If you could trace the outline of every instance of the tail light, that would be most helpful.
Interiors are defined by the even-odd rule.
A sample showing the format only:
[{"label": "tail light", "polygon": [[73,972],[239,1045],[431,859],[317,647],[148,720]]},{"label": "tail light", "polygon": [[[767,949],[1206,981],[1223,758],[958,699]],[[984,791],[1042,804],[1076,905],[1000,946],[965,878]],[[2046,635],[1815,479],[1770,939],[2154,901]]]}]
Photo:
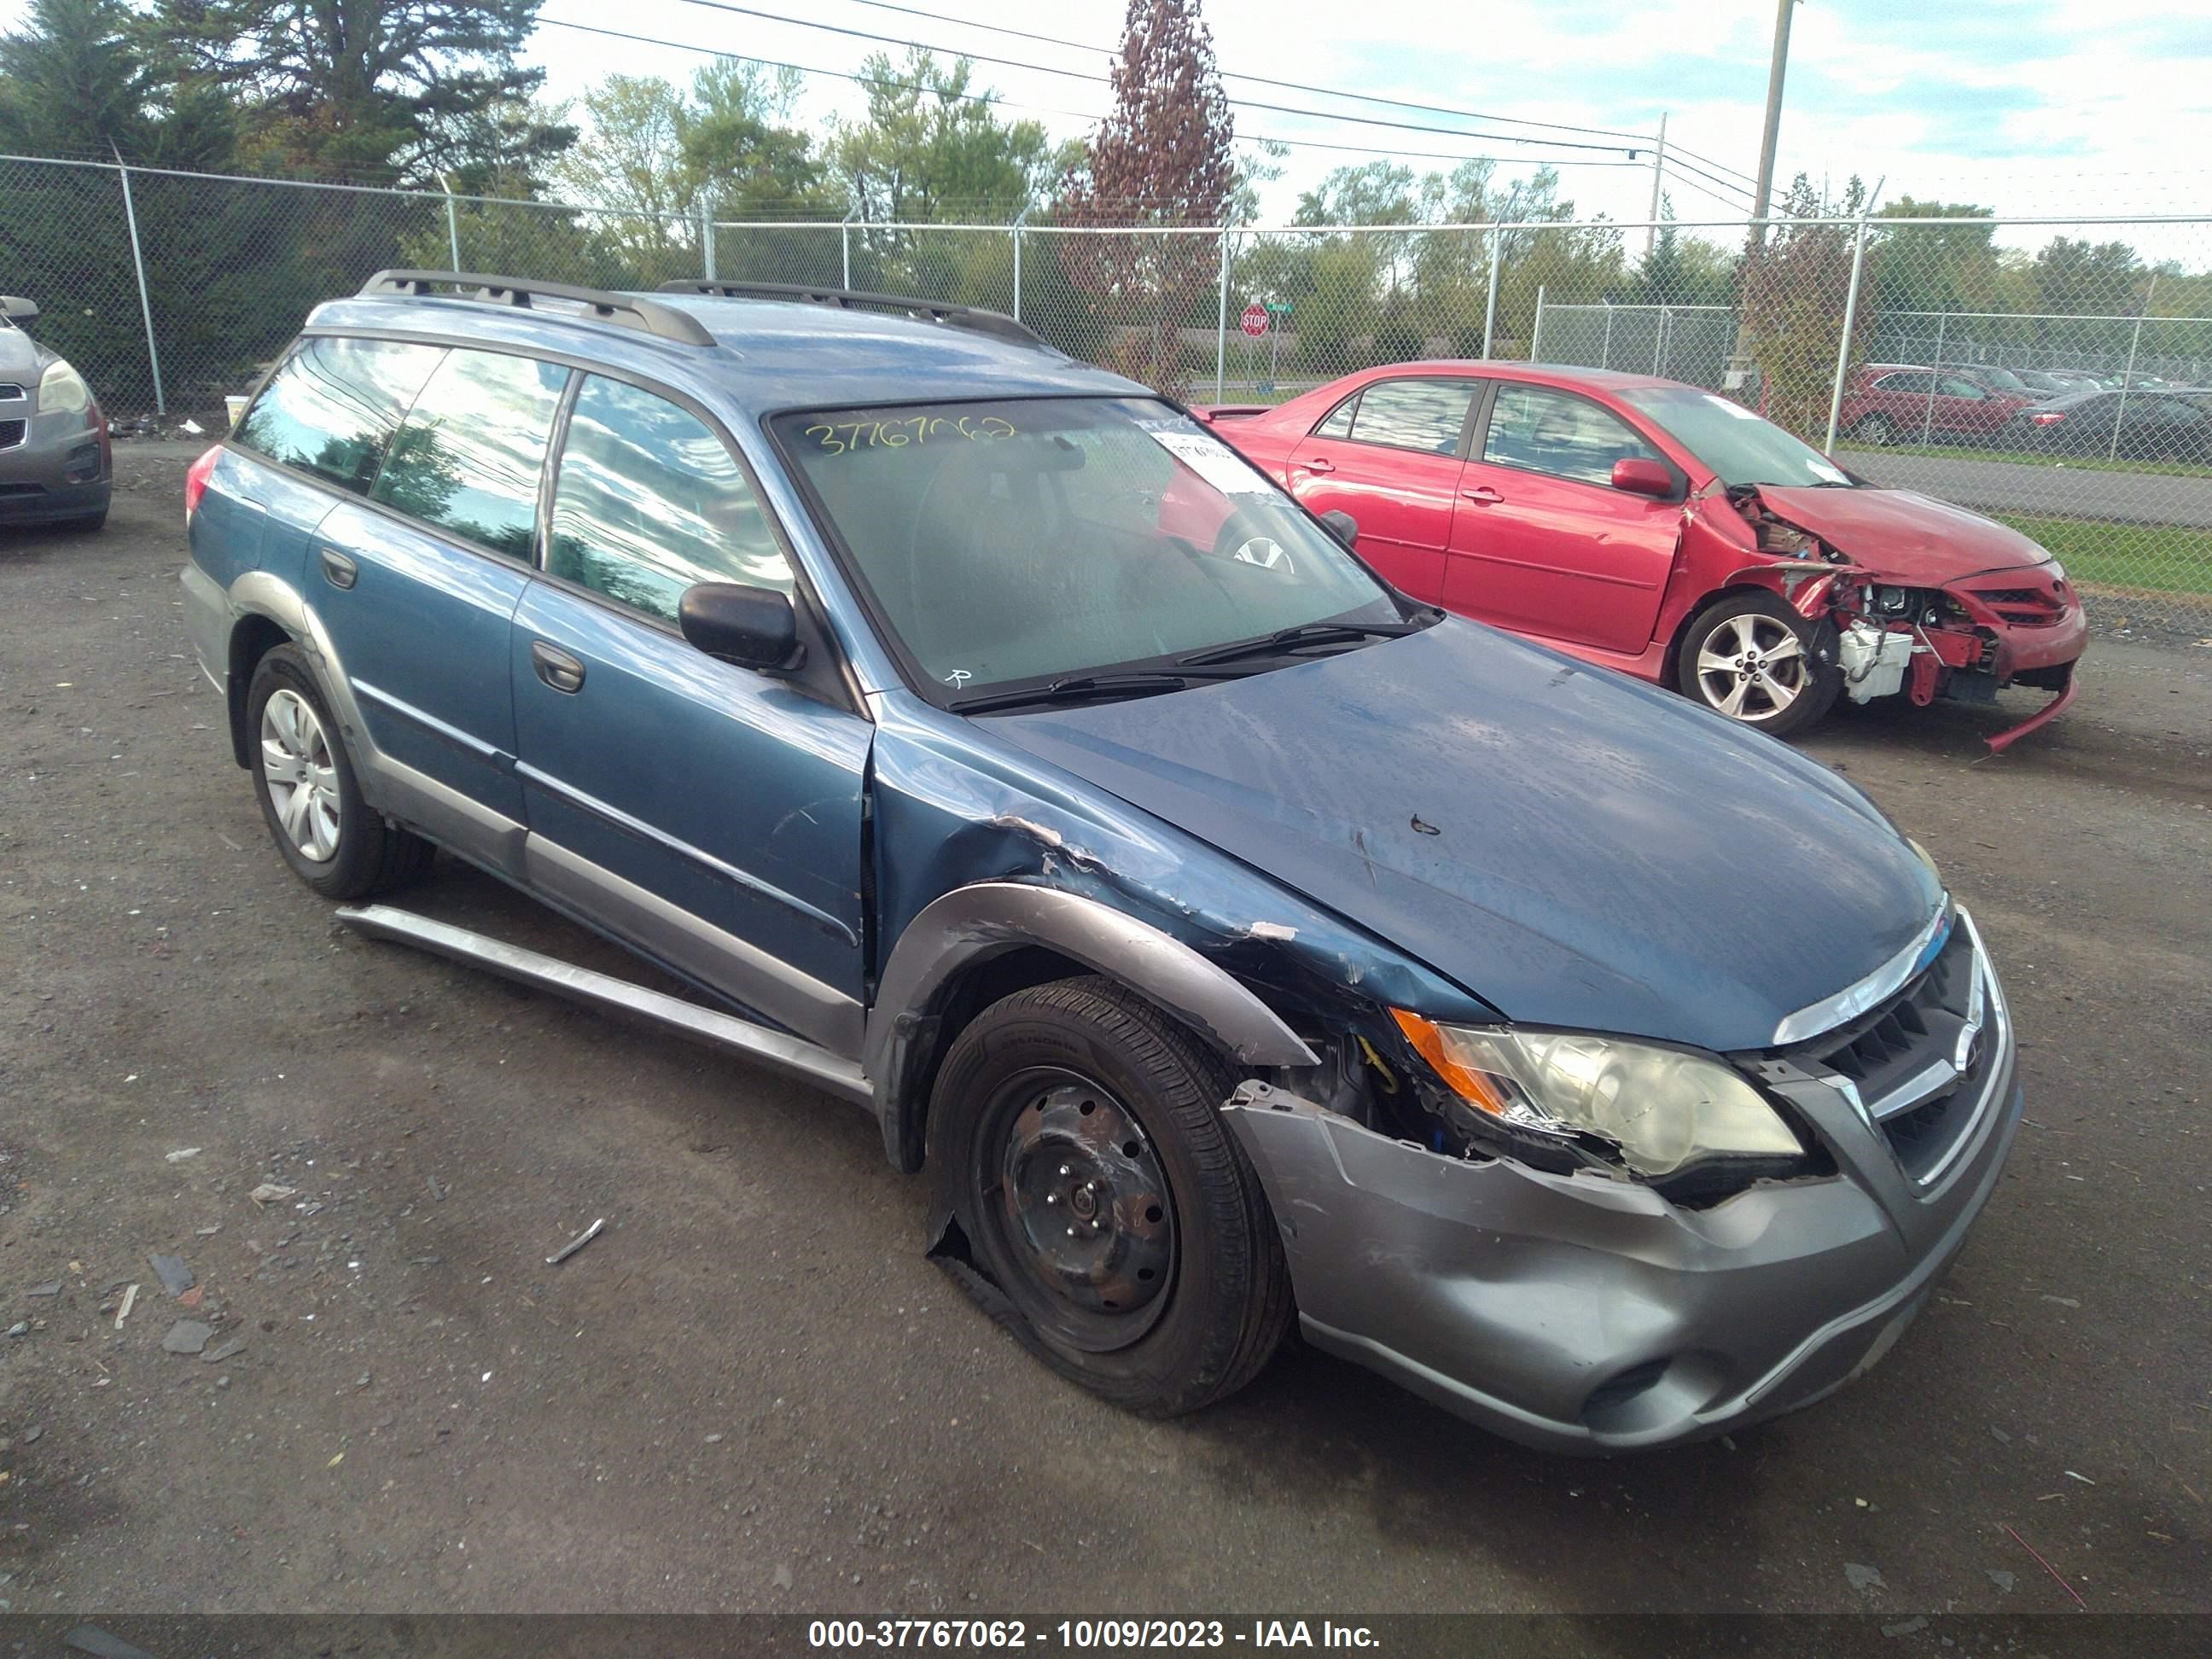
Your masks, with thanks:
[{"label": "tail light", "polygon": [[2063,421],[2067,417],[2063,411],[2042,411],[2030,414],[2028,417],[2030,423],[2041,427],[2053,426]]},{"label": "tail light", "polygon": [[217,445],[210,448],[192,463],[185,474],[184,491],[185,520],[188,530],[193,515],[205,492],[210,480],[222,453],[222,446]]}]

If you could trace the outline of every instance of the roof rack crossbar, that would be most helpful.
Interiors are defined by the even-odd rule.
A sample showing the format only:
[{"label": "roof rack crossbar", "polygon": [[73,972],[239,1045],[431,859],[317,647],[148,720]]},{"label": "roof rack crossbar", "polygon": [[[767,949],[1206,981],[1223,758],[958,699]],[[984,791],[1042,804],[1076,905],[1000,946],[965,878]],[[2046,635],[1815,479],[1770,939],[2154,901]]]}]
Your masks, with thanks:
[{"label": "roof rack crossbar", "polygon": [[430,296],[438,288],[474,290],[459,296],[526,310],[538,298],[576,303],[589,318],[685,344],[711,347],[716,343],[711,332],[692,314],[639,295],[569,284],[477,273],[396,268],[378,271],[361,289],[361,295]]},{"label": "roof rack crossbar", "polygon": [[850,309],[858,307],[896,310],[951,326],[964,328],[1015,343],[1054,349],[1039,334],[1015,319],[1000,312],[904,295],[810,285],[718,282],[706,279],[683,279],[665,283],[659,291],[717,297],[781,299]]}]

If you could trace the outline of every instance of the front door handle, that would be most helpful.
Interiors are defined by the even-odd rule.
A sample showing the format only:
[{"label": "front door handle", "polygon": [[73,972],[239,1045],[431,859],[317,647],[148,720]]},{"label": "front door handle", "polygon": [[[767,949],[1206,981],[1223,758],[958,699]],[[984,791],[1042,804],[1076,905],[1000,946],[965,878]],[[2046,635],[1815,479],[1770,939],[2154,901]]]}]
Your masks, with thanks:
[{"label": "front door handle", "polygon": [[331,584],[341,589],[350,589],[355,586],[358,574],[357,565],[353,559],[334,550],[325,548],[320,551],[319,559],[324,575]]},{"label": "front door handle", "polygon": [[1463,489],[1459,492],[1462,498],[1480,504],[1501,504],[1504,498],[1498,490],[1487,486],[1476,486]]},{"label": "front door handle", "polygon": [[1317,457],[1304,460],[1299,464],[1311,472],[1324,474],[1332,473],[1336,470],[1333,463],[1325,459]]},{"label": "front door handle", "polygon": [[586,678],[585,665],[574,656],[542,641],[532,644],[531,653],[537,677],[550,688],[566,694],[574,694],[580,690]]}]

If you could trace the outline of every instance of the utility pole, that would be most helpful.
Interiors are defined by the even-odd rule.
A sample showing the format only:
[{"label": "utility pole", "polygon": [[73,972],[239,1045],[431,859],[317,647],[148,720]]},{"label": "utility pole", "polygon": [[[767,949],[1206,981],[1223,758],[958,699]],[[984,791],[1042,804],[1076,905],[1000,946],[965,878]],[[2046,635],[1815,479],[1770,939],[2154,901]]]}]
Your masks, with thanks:
[{"label": "utility pole", "polygon": [[1770,204],[1793,9],[1796,0],[1778,0],[1760,150],[1753,200],[1754,236],[1763,243]]},{"label": "utility pole", "polygon": [[1647,225],[1644,254],[1647,262],[1653,252],[1656,234],[1656,226],[1661,205],[1662,173],[1668,114],[1663,111],[1658,130],[1653,163],[1650,202],[1648,217],[1652,222]]},{"label": "utility pole", "polygon": [[[1796,0],[1778,0],[1760,152],[1753,197],[1747,252],[1754,255],[1763,250],[1767,226],[1793,9]],[[1735,348],[1723,374],[1723,389],[1740,390],[1749,385],[1753,367],[1749,337],[1740,316]]]}]

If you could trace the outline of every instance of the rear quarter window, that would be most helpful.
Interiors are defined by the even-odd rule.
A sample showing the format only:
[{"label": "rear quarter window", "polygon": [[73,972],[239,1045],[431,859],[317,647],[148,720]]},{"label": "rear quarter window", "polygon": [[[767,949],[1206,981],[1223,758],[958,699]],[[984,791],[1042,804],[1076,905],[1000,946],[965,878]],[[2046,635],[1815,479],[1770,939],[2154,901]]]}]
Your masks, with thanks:
[{"label": "rear quarter window", "polygon": [[381,465],[386,448],[407,408],[444,355],[444,348],[374,340],[319,337],[303,339],[272,376],[233,433],[234,442],[254,453],[315,475],[353,494],[366,495]]}]

